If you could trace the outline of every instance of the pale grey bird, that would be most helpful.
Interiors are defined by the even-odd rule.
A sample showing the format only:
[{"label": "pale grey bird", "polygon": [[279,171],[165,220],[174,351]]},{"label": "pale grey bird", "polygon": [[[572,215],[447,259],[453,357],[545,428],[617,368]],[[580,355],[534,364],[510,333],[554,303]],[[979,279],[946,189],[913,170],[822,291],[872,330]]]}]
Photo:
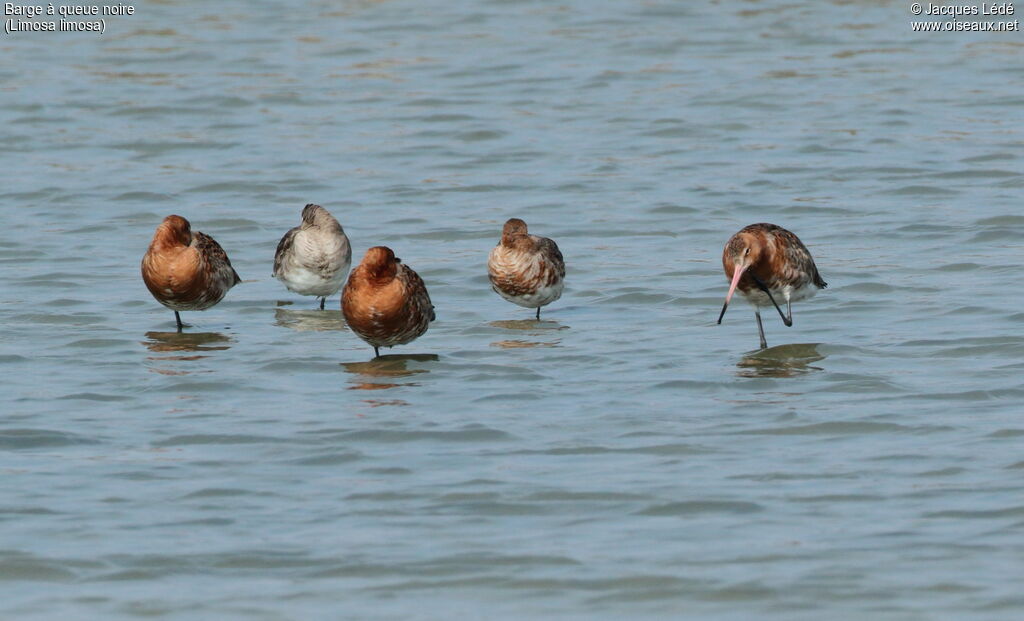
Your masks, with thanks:
[{"label": "pale grey bird", "polygon": [[320,310],[324,309],[326,297],[333,295],[342,288],[351,265],[351,249],[349,241],[341,225],[327,210],[317,204],[307,204],[302,212],[302,223],[285,234],[279,243],[275,255],[273,277],[281,281],[289,290],[302,295],[317,296],[320,300]]}]

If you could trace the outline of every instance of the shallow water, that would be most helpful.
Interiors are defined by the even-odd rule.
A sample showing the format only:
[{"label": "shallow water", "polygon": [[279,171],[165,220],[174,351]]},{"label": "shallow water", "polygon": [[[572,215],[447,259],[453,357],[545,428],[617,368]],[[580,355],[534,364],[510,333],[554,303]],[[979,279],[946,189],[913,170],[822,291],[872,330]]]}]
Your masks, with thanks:
[{"label": "shallow water", "polygon": [[[0,327],[3,417],[0,426],[0,616],[7,618],[523,618],[714,617],[736,619],[984,619],[1022,616],[1024,335],[1019,278],[1023,235],[1020,34],[913,34],[902,3],[597,3],[342,2],[308,5],[151,3],[109,23],[104,36],[24,32],[1,39],[3,154]],[[273,249],[307,202],[320,202],[342,220],[357,258],[371,245],[386,244],[425,278],[439,316],[425,336],[372,362],[372,350],[343,327],[337,297],[323,313],[270,278]],[[718,259],[726,238],[745,224],[761,220],[789,227],[809,246],[830,288],[795,306],[792,329],[765,313],[769,349],[759,353],[753,313],[739,302],[715,325],[727,284]],[[137,266],[158,221],[176,212],[222,243],[245,282],[212,311],[186,314],[183,335],[143,286]],[[568,264],[568,290],[538,321],[489,291],[484,264],[505,219],[514,214],[559,243]]]}]

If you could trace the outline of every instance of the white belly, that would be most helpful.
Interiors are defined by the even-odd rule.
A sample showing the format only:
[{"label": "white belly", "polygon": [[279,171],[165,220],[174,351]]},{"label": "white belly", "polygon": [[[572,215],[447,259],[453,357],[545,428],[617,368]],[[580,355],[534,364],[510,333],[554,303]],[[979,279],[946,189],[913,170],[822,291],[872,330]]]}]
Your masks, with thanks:
[{"label": "white belly", "polygon": [[339,291],[344,284],[350,267],[350,252],[347,239],[342,236],[316,235],[306,231],[300,231],[296,236],[292,247],[275,275],[289,290],[302,295],[324,297],[333,295]]},{"label": "white belly", "polygon": [[500,296],[506,300],[518,305],[529,308],[536,308],[544,306],[559,299],[564,289],[564,281],[560,280],[556,284],[549,286],[541,286],[536,291],[519,295],[511,295],[497,287],[492,287]]},{"label": "white belly", "polygon": [[505,300],[527,308],[539,308],[559,299],[564,289],[564,279],[558,275],[556,266],[546,261],[542,255],[509,250],[499,245],[493,249],[489,256],[488,270],[493,290]]},{"label": "white belly", "polygon": [[339,291],[344,282],[347,270],[339,269],[326,277],[317,271],[310,270],[303,266],[290,266],[289,270],[284,270],[276,276],[289,290],[302,295],[323,297],[332,295]]},{"label": "white belly", "polygon": [[[818,289],[815,285],[810,284],[800,287],[794,287],[787,285],[779,288],[771,289],[771,293],[777,303],[781,306],[785,305],[786,303],[799,301],[811,298],[817,293]],[[742,293],[746,301],[757,308],[764,307],[773,307],[772,301],[767,294],[759,289],[755,289],[747,293]]]}]

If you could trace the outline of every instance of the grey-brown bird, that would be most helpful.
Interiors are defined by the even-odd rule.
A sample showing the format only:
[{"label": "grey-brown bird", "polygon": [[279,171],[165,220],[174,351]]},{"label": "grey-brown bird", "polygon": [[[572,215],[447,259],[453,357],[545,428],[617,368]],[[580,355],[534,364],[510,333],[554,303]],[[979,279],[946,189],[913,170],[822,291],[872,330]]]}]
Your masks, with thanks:
[{"label": "grey-brown bird", "polygon": [[564,289],[565,265],[562,255],[556,243],[548,238],[529,234],[527,225],[522,219],[512,218],[505,223],[499,243],[490,253],[488,260],[488,273],[493,290],[506,300],[523,307],[536,308],[536,319],[540,320],[540,308],[560,298]]},{"label": "grey-brown bird", "polygon": [[338,292],[344,284],[351,264],[351,249],[349,241],[342,227],[329,211],[316,204],[307,204],[301,213],[302,221],[300,225],[289,230],[281,239],[276,250],[272,276],[280,281],[290,290],[301,295],[315,296],[319,298],[321,311],[323,310],[326,298]]}]

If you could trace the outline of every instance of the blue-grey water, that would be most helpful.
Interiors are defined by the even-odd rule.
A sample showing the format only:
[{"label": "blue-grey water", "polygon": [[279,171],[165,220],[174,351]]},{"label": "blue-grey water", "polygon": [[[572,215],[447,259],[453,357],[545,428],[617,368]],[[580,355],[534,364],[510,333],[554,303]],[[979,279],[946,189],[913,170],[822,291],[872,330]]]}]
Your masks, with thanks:
[{"label": "blue-grey water", "polygon": [[[0,617],[7,619],[448,619],[452,618],[1007,619],[1024,617],[1024,299],[1021,294],[1024,74],[1021,33],[911,33],[905,2],[350,1],[344,2],[146,2],[131,16],[108,19],[105,34],[21,32],[0,37],[0,410]],[[269,277],[276,243],[309,201],[327,206],[346,227],[357,260],[369,245],[388,245],[425,279],[439,316],[426,335],[380,360],[343,325],[337,295],[322,312]],[[764,220],[790,228],[806,242],[830,288],[795,306],[792,329],[765,312],[769,350],[759,354],[753,313],[740,300],[714,325],[728,285],[719,262],[723,244],[739,227]],[[177,335],[172,313],[152,300],[139,275],[139,261],[160,218],[175,212],[221,242],[244,280],[212,311],[183,314],[190,328]],[[568,290],[537,322],[488,288],[485,257],[511,215],[559,243],[568,265]]]}]

